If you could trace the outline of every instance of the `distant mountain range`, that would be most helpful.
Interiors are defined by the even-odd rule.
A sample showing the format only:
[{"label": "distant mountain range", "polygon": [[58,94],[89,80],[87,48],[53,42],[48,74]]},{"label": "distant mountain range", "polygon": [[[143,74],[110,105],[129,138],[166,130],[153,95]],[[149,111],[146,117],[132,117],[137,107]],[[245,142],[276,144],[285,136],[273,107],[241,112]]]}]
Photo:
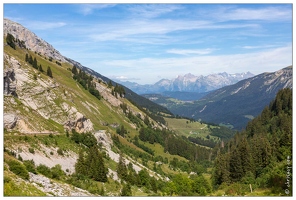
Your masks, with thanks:
[{"label": "distant mountain range", "polygon": [[180,75],[172,80],[166,79],[162,79],[154,84],[141,85],[137,83],[133,82],[116,80],[116,81],[129,88],[135,92],[139,94],[160,94],[166,92],[184,92],[199,93],[203,93],[218,89],[225,86],[234,84],[241,80],[249,78],[255,75],[249,72],[243,73],[230,74],[223,72],[224,73],[211,74],[206,76],[200,75],[201,76],[196,76],[190,73],[184,75],[184,76]]},{"label": "distant mountain range", "polygon": [[237,129],[240,129],[245,127],[248,121],[256,116],[275,98],[276,94],[280,89],[293,87],[293,71],[292,66],[290,66],[271,73],[263,73],[253,77],[240,81],[235,84],[223,87],[214,91],[208,93],[208,94],[196,101],[186,102],[158,95],[145,95],[145,97],[166,107],[176,115],[197,119],[218,124],[221,123],[230,125]]}]

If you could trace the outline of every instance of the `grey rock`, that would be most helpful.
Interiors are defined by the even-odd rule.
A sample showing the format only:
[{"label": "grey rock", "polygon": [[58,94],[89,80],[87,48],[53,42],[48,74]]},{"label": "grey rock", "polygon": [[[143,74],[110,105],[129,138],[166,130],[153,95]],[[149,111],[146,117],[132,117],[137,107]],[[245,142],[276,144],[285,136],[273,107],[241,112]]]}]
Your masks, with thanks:
[{"label": "grey rock", "polygon": [[4,95],[8,95],[17,96],[16,89],[16,84],[15,73],[13,69],[7,69],[5,70],[4,71],[3,77],[4,79],[3,81],[4,85],[4,89],[3,91]]},{"label": "grey rock", "polygon": [[4,128],[11,129],[13,129],[16,125],[18,120],[18,116],[17,116],[14,114],[8,113],[4,113],[3,118]]}]

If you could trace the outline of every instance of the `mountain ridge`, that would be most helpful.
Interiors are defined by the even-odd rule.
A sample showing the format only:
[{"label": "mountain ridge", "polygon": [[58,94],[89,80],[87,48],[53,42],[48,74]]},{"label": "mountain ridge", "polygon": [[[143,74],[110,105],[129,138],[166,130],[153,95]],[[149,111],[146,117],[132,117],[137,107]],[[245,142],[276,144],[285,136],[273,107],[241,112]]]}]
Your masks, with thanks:
[{"label": "mountain ridge", "polygon": [[232,124],[239,129],[243,128],[249,120],[248,117],[257,116],[270,102],[275,96],[278,90],[285,88],[293,88],[293,66],[289,66],[274,72],[268,72],[240,81],[233,85],[226,86],[211,92],[193,103],[180,105],[182,106],[169,109],[174,113],[181,116],[185,116],[203,120],[204,121],[216,123]]},{"label": "mountain ridge", "polygon": [[224,72],[221,73],[217,73],[211,74],[205,76],[201,75],[196,76],[191,73],[188,73],[184,75],[179,75],[175,78],[171,79],[162,79],[153,84],[146,84],[142,85],[134,82],[126,81],[122,81],[115,79],[123,85],[128,87],[139,94],[145,94],[169,92],[189,92],[202,93],[211,91],[217,89],[221,88],[221,87],[233,84],[241,80],[255,76],[251,72],[247,72],[231,74]]}]

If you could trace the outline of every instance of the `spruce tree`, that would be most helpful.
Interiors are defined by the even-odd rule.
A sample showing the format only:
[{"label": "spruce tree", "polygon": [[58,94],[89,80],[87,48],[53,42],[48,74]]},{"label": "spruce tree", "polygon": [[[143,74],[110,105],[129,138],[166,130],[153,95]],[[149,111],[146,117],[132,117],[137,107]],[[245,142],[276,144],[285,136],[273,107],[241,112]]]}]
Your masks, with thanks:
[{"label": "spruce tree", "polygon": [[127,178],[128,173],[127,171],[127,167],[126,167],[124,159],[122,155],[120,155],[119,161],[117,167],[117,171],[118,177],[124,180],[128,179]]},{"label": "spruce tree", "polygon": [[238,149],[233,149],[235,150],[230,153],[229,170],[231,179],[235,182],[240,180],[242,178],[244,174],[243,170],[242,161],[240,155],[240,151],[239,153]]},{"label": "spruce tree", "polygon": [[75,75],[77,75],[78,71],[77,73],[77,67],[74,65],[72,69],[72,73]]},{"label": "spruce tree", "polygon": [[98,147],[95,145],[89,148],[89,152],[86,161],[86,166],[88,166],[87,171],[88,171],[87,175],[97,181],[103,182],[107,182],[107,170],[104,164],[103,156],[101,154],[98,150]]},{"label": "spruce tree", "polygon": [[35,58],[34,58],[32,66],[36,69],[38,69],[37,59]]},{"label": "spruce tree", "polygon": [[40,64],[38,69],[40,72],[44,72],[44,71],[41,64]]},{"label": "spruce tree", "polygon": [[132,196],[132,194],[131,187],[129,183],[125,184],[124,184],[122,189],[121,192],[121,196]]},{"label": "spruce tree", "polygon": [[27,63],[29,61],[29,57],[27,53],[26,55],[25,60]]},{"label": "spruce tree", "polygon": [[32,55],[30,55],[28,60],[29,64],[33,65],[33,59]]},{"label": "spruce tree", "polygon": [[52,72],[50,67],[48,65],[47,71],[47,75],[52,78],[53,78]]},{"label": "spruce tree", "polygon": [[9,33],[7,33],[6,40],[7,43],[11,48],[16,49],[15,42],[14,44],[15,40],[15,39],[13,35]]},{"label": "spruce tree", "polygon": [[111,81],[110,79],[108,83],[108,88],[112,88],[113,86],[112,82]]},{"label": "spruce tree", "polygon": [[238,146],[238,150],[240,155],[241,162],[243,170],[243,177],[249,170],[249,172],[254,173],[254,164],[252,156],[250,152],[249,144],[248,143],[246,139],[247,138],[243,138],[239,144]]},{"label": "spruce tree", "polygon": [[88,171],[87,167],[84,157],[83,152],[81,149],[79,152],[79,156],[75,165],[75,172],[78,174],[86,175],[87,169]]}]

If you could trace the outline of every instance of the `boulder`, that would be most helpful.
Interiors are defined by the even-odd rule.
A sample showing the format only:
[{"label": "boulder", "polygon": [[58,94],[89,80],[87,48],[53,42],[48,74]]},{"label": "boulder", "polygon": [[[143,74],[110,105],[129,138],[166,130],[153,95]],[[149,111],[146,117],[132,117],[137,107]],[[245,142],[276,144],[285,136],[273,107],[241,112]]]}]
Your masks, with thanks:
[{"label": "boulder", "polygon": [[8,113],[4,113],[3,117],[4,127],[5,128],[9,129],[13,129],[16,125],[18,120],[18,116],[17,116],[14,114]]},{"label": "boulder", "polygon": [[93,126],[92,122],[83,115],[81,113],[77,112],[76,114],[76,118],[72,119],[71,118],[67,120],[64,124],[64,128],[69,131],[72,131],[70,130],[75,129],[76,132],[80,133],[85,132],[89,132],[93,131]]}]

